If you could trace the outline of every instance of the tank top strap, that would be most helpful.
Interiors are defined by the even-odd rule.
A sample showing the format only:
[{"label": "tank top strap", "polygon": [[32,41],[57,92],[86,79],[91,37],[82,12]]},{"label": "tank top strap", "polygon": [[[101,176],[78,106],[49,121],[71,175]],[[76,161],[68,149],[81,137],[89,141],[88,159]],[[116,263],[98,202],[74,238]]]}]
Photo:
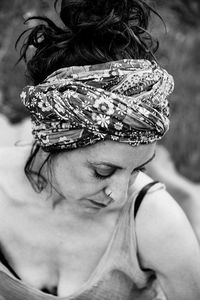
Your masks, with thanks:
[{"label": "tank top strap", "polygon": [[[135,219],[140,206],[145,196],[149,191],[150,190],[152,189],[152,187],[156,186],[156,190],[162,188],[166,189],[165,188],[164,184],[158,181],[154,181],[150,182],[143,187],[139,192],[135,199],[134,206],[134,219]],[[152,191],[155,191],[155,187],[154,189]]]}]

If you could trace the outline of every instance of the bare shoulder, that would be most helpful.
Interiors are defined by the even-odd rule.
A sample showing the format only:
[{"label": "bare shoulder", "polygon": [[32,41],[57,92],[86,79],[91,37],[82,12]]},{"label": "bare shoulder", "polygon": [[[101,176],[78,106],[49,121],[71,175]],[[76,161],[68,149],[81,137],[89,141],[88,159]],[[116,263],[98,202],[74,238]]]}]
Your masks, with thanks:
[{"label": "bare shoulder", "polygon": [[[157,189],[147,193],[141,205],[136,218],[136,232],[138,243],[138,249],[143,266],[149,268],[153,267],[158,269],[164,264],[166,268],[169,266],[169,262],[172,263],[176,261],[178,254],[181,259],[188,259],[193,250],[198,248],[197,241],[191,226],[184,212],[177,203],[165,189]],[[147,175],[146,181],[150,180]]]},{"label": "bare shoulder", "polygon": [[21,194],[26,190],[25,185],[26,180],[24,172],[24,168],[28,155],[30,151],[30,147],[1,147],[0,150],[0,205],[6,199],[16,199],[21,198]]},{"label": "bare shoulder", "polygon": [[[0,147],[0,165],[4,167],[7,166],[17,165],[16,164],[16,163],[20,163],[24,158],[25,156],[26,158],[29,152],[30,152],[31,148],[30,146],[14,146],[10,147]],[[10,162],[9,164],[7,163]]]},{"label": "bare shoulder", "polygon": [[2,185],[6,182],[11,179],[16,178],[21,174],[23,173],[23,169],[28,156],[29,147],[0,147],[0,185]]},{"label": "bare shoulder", "polygon": [[[162,183],[157,185],[153,186],[148,192],[142,202],[139,210],[138,215],[136,222],[139,226],[141,222],[146,222],[146,220],[152,221],[148,225],[152,224],[152,226],[159,225],[155,222],[158,221],[160,225],[163,224],[163,226],[176,223],[181,220],[186,219],[185,215],[183,211],[172,196],[167,192]],[[136,185],[137,191],[141,190],[144,186],[153,181],[147,174],[141,173],[137,179]]]}]

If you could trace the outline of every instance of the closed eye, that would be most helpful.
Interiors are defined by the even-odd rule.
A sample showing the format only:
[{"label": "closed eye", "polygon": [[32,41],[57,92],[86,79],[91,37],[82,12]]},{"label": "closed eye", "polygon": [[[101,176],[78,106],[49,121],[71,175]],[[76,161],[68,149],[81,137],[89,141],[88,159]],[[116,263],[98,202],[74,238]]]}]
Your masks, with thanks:
[{"label": "closed eye", "polygon": [[103,168],[96,168],[94,171],[95,177],[99,179],[105,179],[110,177],[115,173],[116,169],[117,168],[108,168],[110,169],[106,168],[107,169]]},{"label": "closed eye", "polygon": [[138,171],[142,172],[145,172],[146,171],[146,167],[143,166],[135,169],[134,168],[134,172],[140,172]]},{"label": "closed eye", "polygon": [[[93,169],[94,175],[97,179],[99,179],[103,180],[110,177],[114,174],[117,169],[123,169],[122,167],[114,165],[109,163],[101,162],[96,163],[88,161],[87,162],[88,166],[92,169]],[[135,172],[142,171],[140,172],[145,172],[146,170],[145,166],[155,157],[155,151],[153,155],[149,160],[148,160],[144,163],[136,168],[132,171],[132,175]]]}]

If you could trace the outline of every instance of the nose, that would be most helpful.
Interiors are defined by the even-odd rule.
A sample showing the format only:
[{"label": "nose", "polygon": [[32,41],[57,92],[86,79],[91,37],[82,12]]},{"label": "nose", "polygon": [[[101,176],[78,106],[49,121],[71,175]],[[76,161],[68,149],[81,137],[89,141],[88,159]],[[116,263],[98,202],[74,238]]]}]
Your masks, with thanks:
[{"label": "nose", "polygon": [[125,202],[127,198],[130,185],[133,183],[135,175],[132,175],[127,172],[120,172],[117,174],[113,175],[106,189],[107,193],[111,192],[112,193],[111,196],[114,201],[123,203]]}]

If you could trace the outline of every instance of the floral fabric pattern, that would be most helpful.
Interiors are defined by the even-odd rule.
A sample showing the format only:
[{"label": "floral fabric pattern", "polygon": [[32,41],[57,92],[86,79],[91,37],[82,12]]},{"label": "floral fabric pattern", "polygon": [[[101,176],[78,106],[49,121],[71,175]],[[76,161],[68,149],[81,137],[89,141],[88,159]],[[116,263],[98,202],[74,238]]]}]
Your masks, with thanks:
[{"label": "floral fabric pattern", "polygon": [[60,69],[52,74],[42,83],[36,86],[26,86],[20,95],[23,103],[29,110],[31,114],[33,126],[33,135],[38,144],[46,151],[50,151],[60,149],[70,149],[87,146],[103,140],[112,140],[127,143],[133,146],[151,143],[162,138],[169,127],[169,106],[167,98],[173,90],[174,84],[172,76],[170,75],[154,61],[128,59],[100,64],[84,66],[78,66]]}]

